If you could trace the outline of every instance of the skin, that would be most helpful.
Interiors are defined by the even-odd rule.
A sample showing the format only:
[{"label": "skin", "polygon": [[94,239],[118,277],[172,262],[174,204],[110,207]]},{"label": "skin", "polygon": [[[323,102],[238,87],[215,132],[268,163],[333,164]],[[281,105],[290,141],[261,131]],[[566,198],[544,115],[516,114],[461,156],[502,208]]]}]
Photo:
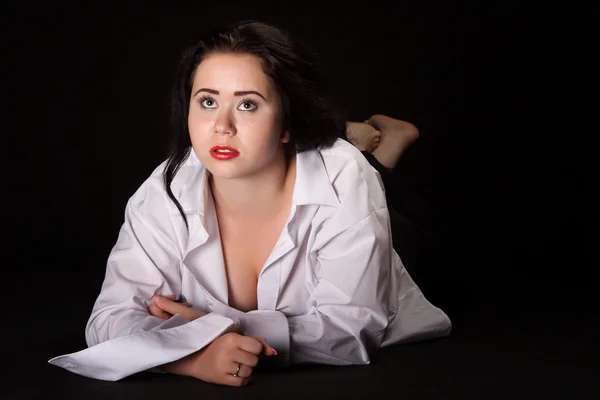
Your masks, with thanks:
[{"label": "skin", "polygon": [[417,140],[419,136],[419,132],[415,125],[406,121],[395,119],[385,115],[377,114],[372,116],[365,122],[381,133],[381,138],[377,146],[371,153],[380,161],[380,163],[388,168],[395,168],[401,157],[408,147]]},{"label": "skin", "polygon": [[381,132],[376,129],[372,126],[366,123],[354,122],[347,122],[346,127],[347,135],[351,142],[361,151],[373,152],[378,146],[382,135]]}]

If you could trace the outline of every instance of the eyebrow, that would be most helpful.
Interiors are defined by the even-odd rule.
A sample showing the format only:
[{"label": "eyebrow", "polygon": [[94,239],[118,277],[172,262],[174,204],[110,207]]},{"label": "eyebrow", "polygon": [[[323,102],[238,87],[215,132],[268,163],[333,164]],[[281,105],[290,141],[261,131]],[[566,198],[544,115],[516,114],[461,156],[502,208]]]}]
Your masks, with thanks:
[{"label": "eyebrow", "polygon": [[[257,95],[267,101],[265,97],[263,95],[256,91],[251,90],[249,91],[238,91],[234,92],[235,97],[236,96],[243,96],[251,94],[253,94]],[[200,88],[194,95],[194,97],[200,92],[204,91],[213,94],[218,95],[221,93],[218,91],[213,89],[205,88]]]}]

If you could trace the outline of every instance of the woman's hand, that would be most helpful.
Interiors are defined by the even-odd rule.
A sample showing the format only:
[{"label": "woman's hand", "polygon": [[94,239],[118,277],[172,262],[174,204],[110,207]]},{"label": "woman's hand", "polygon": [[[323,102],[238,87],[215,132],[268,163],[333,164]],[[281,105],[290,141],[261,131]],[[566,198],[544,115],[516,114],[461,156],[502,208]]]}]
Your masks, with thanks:
[{"label": "woman's hand", "polygon": [[192,305],[188,303],[181,303],[175,302],[175,295],[162,296],[156,295],[152,297],[153,303],[147,308],[151,315],[167,320],[176,314],[180,314],[189,321],[194,320],[207,314],[190,306]]},{"label": "woman's hand", "polygon": [[244,336],[234,332],[230,332],[216,339],[205,348],[180,360],[161,366],[160,369],[169,373],[194,377],[206,382],[231,386],[244,386],[248,384],[254,368],[259,363],[259,356],[262,352],[269,356],[277,353],[271,348],[258,338]]},{"label": "woman's hand", "polygon": [[[265,338],[245,336],[241,334],[242,327],[237,326],[234,330],[219,337],[203,349],[179,360],[164,365],[158,368],[166,372],[181,375],[191,376],[207,382],[232,386],[244,386],[248,384],[254,368],[258,363],[261,355],[268,356],[277,355],[276,350],[269,346]],[[176,313],[191,321],[207,314],[199,310],[192,308],[189,303],[179,303],[174,301],[175,295],[162,296],[154,295],[153,302],[148,308],[151,314],[163,319],[168,319]]]}]

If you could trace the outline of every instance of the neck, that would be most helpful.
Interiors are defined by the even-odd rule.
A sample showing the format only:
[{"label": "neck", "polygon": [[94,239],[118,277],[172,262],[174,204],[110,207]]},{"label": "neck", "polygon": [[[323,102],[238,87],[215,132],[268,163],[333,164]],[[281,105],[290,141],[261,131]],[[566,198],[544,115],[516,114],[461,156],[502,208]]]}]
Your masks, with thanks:
[{"label": "neck", "polygon": [[262,218],[273,214],[274,210],[283,205],[293,190],[295,178],[295,156],[289,157],[282,156],[280,160],[274,163],[258,174],[235,179],[220,179],[210,175],[210,183],[213,197],[217,210],[222,211],[231,216],[238,218],[250,218],[255,217]]}]

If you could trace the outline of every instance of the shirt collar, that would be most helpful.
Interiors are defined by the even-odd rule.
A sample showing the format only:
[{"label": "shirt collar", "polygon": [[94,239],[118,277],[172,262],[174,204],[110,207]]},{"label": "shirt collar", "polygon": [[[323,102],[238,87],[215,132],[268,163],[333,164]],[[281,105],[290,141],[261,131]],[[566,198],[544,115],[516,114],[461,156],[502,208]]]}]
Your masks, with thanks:
[{"label": "shirt collar", "polygon": [[[313,204],[331,206],[336,206],[340,203],[327,172],[321,153],[317,150],[309,150],[296,154],[296,177],[292,202],[296,205],[308,205]],[[185,214],[196,213],[204,216],[209,191],[208,180],[209,172],[198,160],[193,150],[190,149],[190,154],[186,162],[189,172],[184,174],[186,181],[183,185],[179,201]]]},{"label": "shirt collar", "polygon": [[[180,193],[178,200],[188,221],[190,233],[187,252],[207,241],[209,235],[205,218],[206,207],[210,190],[208,182],[209,172],[200,162],[191,148],[188,158],[177,174],[172,186],[174,190],[178,186],[182,189],[173,191]],[[313,204],[337,207],[340,203],[329,177],[320,150],[310,150],[296,154],[296,178],[292,200],[292,206],[307,205]]]},{"label": "shirt collar", "polygon": [[[292,201],[296,205],[308,205],[312,204],[330,206],[334,207],[340,204],[328,174],[320,150],[308,150],[296,154],[296,179]],[[203,221],[210,190],[208,183],[209,172],[202,164],[192,149],[190,149],[190,155],[180,170],[182,186],[179,202],[186,216],[193,215],[199,215]]]},{"label": "shirt collar", "polygon": [[185,214],[197,214],[204,215],[207,198],[210,189],[208,183],[209,172],[201,163],[196,156],[193,150],[190,147],[188,158],[180,170],[177,175],[181,174],[182,186],[181,194],[178,200]]},{"label": "shirt collar", "polygon": [[293,201],[296,205],[307,205],[312,204],[332,206],[336,206],[340,204],[339,200],[336,194],[323,161],[321,152],[317,150],[309,150],[297,154],[296,163],[296,180],[294,188]]}]

